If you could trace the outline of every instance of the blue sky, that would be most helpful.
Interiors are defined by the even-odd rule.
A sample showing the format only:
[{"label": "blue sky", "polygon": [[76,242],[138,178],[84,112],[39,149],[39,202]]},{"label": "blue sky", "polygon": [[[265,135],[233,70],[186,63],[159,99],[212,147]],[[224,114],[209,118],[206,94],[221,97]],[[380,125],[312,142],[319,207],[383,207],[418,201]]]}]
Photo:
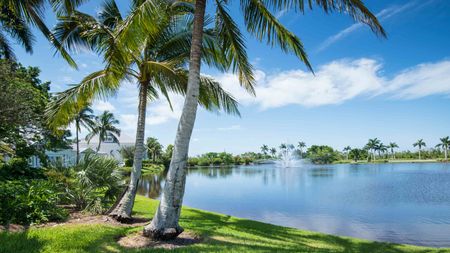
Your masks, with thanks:
[{"label": "blue sky", "polygon": [[[234,153],[257,151],[262,144],[278,147],[281,142],[295,143],[301,139],[308,144],[327,144],[339,149],[345,146],[361,147],[371,138],[379,138],[386,143],[393,141],[398,143],[401,149],[413,149],[411,143],[422,137],[429,147],[434,146],[440,137],[450,135],[449,98],[450,90],[450,0],[409,1],[363,1],[378,16],[388,35],[387,40],[378,38],[365,26],[356,24],[346,15],[335,14],[327,15],[318,9],[301,14],[283,11],[275,13],[287,27],[302,39],[316,73],[315,77],[307,72],[303,64],[294,57],[285,54],[278,49],[273,49],[246,34],[248,54],[256,69],[258,84],[256,97],[248,96],[238,85],[234,75],[203,68],[202,72],[214,77],[239,100],[242,118],[199,111],[190,150],[191,155],[212,151],[226,151]],[[101,58],[89,52],[80,52],[75,57],[80,67],[79,71],[73,70],[58,56],[53,56],[49,43],[38,32],[33,55],[26,54],[20,47],[16,47],[16,53],[23,64],[37,66],[42,70],[42,80],[52,81],[52,91],[63,91],[69,83],[75,83],[91,72],[101,69],[102,65]],[[180,112],[183,101],[181,97],[173,97],[175,107],[173,113],[164,101],[153,101],[148,107],[146,136],[155,136],[165,145],[173,142]],[[93,106],[97,113],[107,109],[113,111],[121,122],[121,127],[125,138],[134,139],[136,125],[137,89],[133,84],[125,84],[117,96],[106,101],[96,101]],[[100,1],[92,1],[81,9],[94,15]],[[241,15],[237,5],[231,5],[231,12],[243,29]],[[119,4],[125,11],[129,1],[119,0]],[[55,21],[49,12],[47,22],[51,27]]]}]

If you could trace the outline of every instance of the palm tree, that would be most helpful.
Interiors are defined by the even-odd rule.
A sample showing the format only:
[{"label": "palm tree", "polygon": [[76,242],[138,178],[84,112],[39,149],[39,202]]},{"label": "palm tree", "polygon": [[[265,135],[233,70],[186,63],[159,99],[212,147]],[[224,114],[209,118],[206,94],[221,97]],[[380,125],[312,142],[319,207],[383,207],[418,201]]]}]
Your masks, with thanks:
[{"label": "palm tree", "polygon": [[[0,3],[0,8],[1,12],[0,17],[0,58],[5,58],[16,62],[16,57],[12,48],[11,42],[8,40],[7,36],[13,39],[24,48],[27,53],[33,53],[33,43],[35,39],[31,28],[36,27],[56,49],[72,67],[76,67],[75,62],[61,45],[61,44],[50,30],[45,23],[43,18],[45,10],[46,0],[2,0]],[[55,13],[67,13],[71,12],[73,8],[77,6],[83,2],[83,0],[47,0],[52,6]]]},{"label": "palm tree", "polygon": [[270,152],[272,156],[272,157],[276,157],[275,156],[277,152],[276,148],[272,147],[270,150]]},{"label": "palm tree", "polygon": [[305,142],[301,141],[299,141],[297,145],[298,149],[299,149],[300,159],[302,159],[303,153],[303,148],[307,147],[306,146]]},{"label": "palm tree", "polygon": [[[60,94],[54,103],[50,107],[48,115],[55,127],[66,124],[63,115],[75,109],[74,105],[87,104],[97,97],[107,97],[114,94],[125,81],[136,81],[139,91],[138,119],[135,143],[136,148],[130,181],[126,191],[109,215],[120,221],[126,221],[130,219],[138,182],[141,174],[142,161],[144,153],[145,124],[147,100],[154,100],[159,98],[159,94],[163,95],[171,105],[169,97],[170,92],[185,95],[187,91],[188,75],[184,68],[189,58],[192,30],[192,16],[189,11],[193,9],[189,3],[169,4],[165,1],[133,1],[132,10],[129,16],[123,18],[114,1],[105,2],[98,19],[77,11],[67,16],[62,16],[55,29],[55,35],[62,41],[64,46],[71,49],[82,46],[103,54],[106,65],[105,69],[93,73],[88,76],[79,84]],[[222,111],[226,113],[239,115],[238,104],[230,94],[223,90],[219,83],[208,77],[201,77],[198,103],[209,111]],[[204,28],[203,42],[205,45],[202,59],[212,67],[216,67],[220,70],[226,70],[230,64],[218,45],[219,41],[215,30]],[[155,14],[144,21],[137,11],[141,9],[152,9]],[[143,26],[152,26],[151,31],[139,32]]]},{"label": "palm tree", "polygon": [[101,147],[101,143],[108,139],[108,137],[111,138],[113,143],[120,144],[118,138],[120,135],[120,130],[114,126],[119,124],[119,122],[110,111],[105,111],[100,115],[95,117],[94,124],[90,133],[86,137],[86,141],[89,143],[94,136],[98,136],[98,145],[95,151],[98,153]]},{"label": "palm tree", "polygon": [[426,143],[422,140],[424,139],[420,139],[412,145],[415,147],[418,147],[419,151],[419,160],[421,160],[421,151],[422,147],[426,147]]},{"label": "palm tree", "polygon": [[349,153],[352,148],[350,146],[346,146],[346,148],[345,146],[343,150],[346,154],[346,160],[350,159],[349,158]]},{"label": "palm tree", "polygon": [[375,151],[377,151],[379,146],[380,146],[381,142],[379,139],[375,138],[373,139],[369,139],[368,142],[365,147],[368,151],[368,160],[370,157],[371,154],[373,160],[375,160]]},{"label": "palm tree", "polygon": [[395,148],[399,148],[399,146],[394,142],[390,142],[388,146],[390,148],[391,152],[392,158],[395,159],[395,155],[394,150]]},{"label": "palm tree", "polygon": [[155,162],[157,157],[161,155],[163,150],[163,146],[159,143],[157,139],[153,137],[148,137],[147,140],[146,149],[147,147],[149,157],[151,157],[153,161],[154,162]]},{"label": "palm tree", "polygon": [[[163,195],[151,224],[144,228],[144,235],[157,239],[169,239],[178,236],[183,230],[178,223],[184,192],[186,176],[185,170],[190,140],[196,116],[197,106],[197,97],[199,90],[203,30],[205,19],[206,0],[196,0],[189,67],[188,89],[178,127],[174,144],[174,153],[168,173]],[[283,51],[295,54],[310,69],[312,69],[300,39],[284,27],[272,13],[269,9],[276,11],[288,9],[294,9],[303,13],[307,1],[264,1],[250,0],[248,1],[239,1],[243,12],[244,24],[249,32],[261,41],[265,39],[270,46],[279,46]],[[252,67],[248,61],[243,37],[238,27],[227,10],[227,1],[215,0],[215,8],[216,28],[225,43],[221,45],[222,50],[227,54],[229,58],[235,56],[232,70],[237,70],[240,82],[248,90],[252,92],[254,83]],[[381,36],[385,35],[384,31],[377,19],[364,5],[360,0],[315,0],[316,4],[327,12],[332,11],[344,12],[352,16],[354,20],[361,21],[370,26],[373,31]],[[308,1],[311,8],[313,1]]]},{"label": "palm tree", "polygon": [[263,156],[267,156],[267,154],[269,150],[268,146],[264,144],[264,145],[261,146],[261,152],[265,155]]},{"label": "palm tree", "polygon": [[95,123],[93,120],[95,116],[93,114],[92,115],[93,111],[90,107],[84,107],[80,112],[76,114],[74,118],[76,135],[76,164],[80,163],[79,162],[79,134],[81,131],[81,126],[89,130],[93,129],[95,125]]},{"label": "palm tree", "polygon": [[435,146],[441,148],[442,147],[444,150],[444,156],[446,162],[448,158],[448,151],[450,144],[450,137],[448,136],[446,137],[440,138],[441,143],[439,143],[439,144]]}]

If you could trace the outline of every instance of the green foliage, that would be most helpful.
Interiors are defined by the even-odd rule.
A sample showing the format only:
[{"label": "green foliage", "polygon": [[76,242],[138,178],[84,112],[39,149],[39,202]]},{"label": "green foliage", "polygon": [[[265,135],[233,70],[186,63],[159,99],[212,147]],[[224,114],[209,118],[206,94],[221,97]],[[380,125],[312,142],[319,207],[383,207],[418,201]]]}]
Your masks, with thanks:
[{"label": "green foliage", "polygon": [[332,147],[324,145],[313,145],[307,149],[307,158],[309,158],[313,164],[329,164],[334,162],[338,160],[339,156],[338,152],[333,149]]},{"label": "green foliage", "polygon": [[355,148],[349,151],[349,155],[348,157],[356,162],[359,160],[367,159],[367,151],[363,149],[359,149]]},{"label": "green foliage", "polygon": [[123,166],[128,167],[132,167],[133,165],[133,159],[128,159],[130,158],[124,160],[126,161],[124,163],[126,164]]},{"label": "green foliage", "polygon": [[57,221],[67,218],[67,212],[63,209],[57,206],[60,199],[60,193],[58,193],[57,188],[52,182],[41,179],[36,179],[34,180],[24,180],[2,181],[0,183],[0,224],[8,224],[12,223],[21,224],[40,223],[50,221]]},{"label": "green foliage", "polygon": [[199,163],[199,158],[195,157],[192,157],[188,159],[188,165],[192,167],[195,166],[197,166]]},{"label": "green foliage", "polygon": [[4,164],[0,164],[0,180],[9,180],[24,179],[28,179],[43,178],[44,174],[42,169],[31,168],[26,160],[21,158],[14,158]]}]

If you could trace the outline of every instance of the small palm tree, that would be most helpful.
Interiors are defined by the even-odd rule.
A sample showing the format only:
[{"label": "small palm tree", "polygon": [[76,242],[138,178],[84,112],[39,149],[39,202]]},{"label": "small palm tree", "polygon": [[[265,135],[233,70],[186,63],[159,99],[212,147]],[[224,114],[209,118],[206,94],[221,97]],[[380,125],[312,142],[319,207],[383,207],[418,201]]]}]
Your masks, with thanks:
[{"label": "small palm tree", "polygon": [[267,154],[269,150],[268,146],[264,144],[264,145],[261,146],[261,152],[265,155],[263,156],[267,156]]},{"label": "small palm tree", "polygon": [[395,159],[395,156],[394,149],[400,147],[394,142],[390,142],[388,146],[390,148],[391,152],[392,158]]},{"label": "small palm tree", "polygon": [[75,124],[76,136],[76,164],[80,163],[79,162],[80,157],[79,152],[79,134],[81,131],[81,126],[82,126],[87,129],[92,131],[95,125],[94,118],[96,117],[92,114],[93,112],[92,108],[86,107],[85,108],[75,115],[74,120]]},{"label": "small palm tree", "polygon": [[298,142],[297,146],[299,150],[300,158],[302,158],[303,154],[303,148],[307,147],[306,146],[305,142],[301,141],[299,142]]},{"label": "small palm tree", "polygon": [[448,151],[450,144],[450,137],[448,136],[446,137],[440,138],[441,143],[440,143],[435,147],[443,148],[444,152],[444,157],[446,162],[448,159]]},{"label": "small palm tree", "polygon": [[119,144],[119,138],[121,130],[114,126],[119,124],[119,122],[110,111],[105,111],[100,115],[95,117],[94,124],[90,133],[86,137],[86,141],[90,142],[94,136],[98,136],[98,140],[99,142],[96,151],[98,153],[101,147],[101,143],[105,141],[108,137],[112,138],[112,142]]},{"label": "small palm tree", "polygon": [[418,150],[419,154],[419,160],[421,160],[421,151],[422,147],[426,147],[426,143],[422,140],[424,139],[420,139],[412,145],[415,147],[418,147],[419,151]]},{"label": "small palm tree", "polygon": [[272,147],[270,150],[270,152],[273,158],[275,157],[277,152],[276,148]]},{"label": "small palm tree", "polygon": [[352,148],[350,146],[346,146],[343,150],[346,154],[346,160],[350,159],[349,158],[349,153]]}]

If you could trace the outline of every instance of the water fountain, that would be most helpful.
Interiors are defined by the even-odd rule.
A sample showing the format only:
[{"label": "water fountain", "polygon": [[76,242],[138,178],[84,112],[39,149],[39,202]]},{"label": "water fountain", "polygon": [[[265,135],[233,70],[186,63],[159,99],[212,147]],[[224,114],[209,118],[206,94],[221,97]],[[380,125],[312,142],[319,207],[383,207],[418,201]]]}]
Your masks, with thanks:
[{"label": "water fountain", "polygon": [[297,167],[299,166],[299,162],[300,160],[298,159],[294,145],[290,144],[282,144],[280,147],[280,159],[278,163],[279,166],[284,168]]}]

